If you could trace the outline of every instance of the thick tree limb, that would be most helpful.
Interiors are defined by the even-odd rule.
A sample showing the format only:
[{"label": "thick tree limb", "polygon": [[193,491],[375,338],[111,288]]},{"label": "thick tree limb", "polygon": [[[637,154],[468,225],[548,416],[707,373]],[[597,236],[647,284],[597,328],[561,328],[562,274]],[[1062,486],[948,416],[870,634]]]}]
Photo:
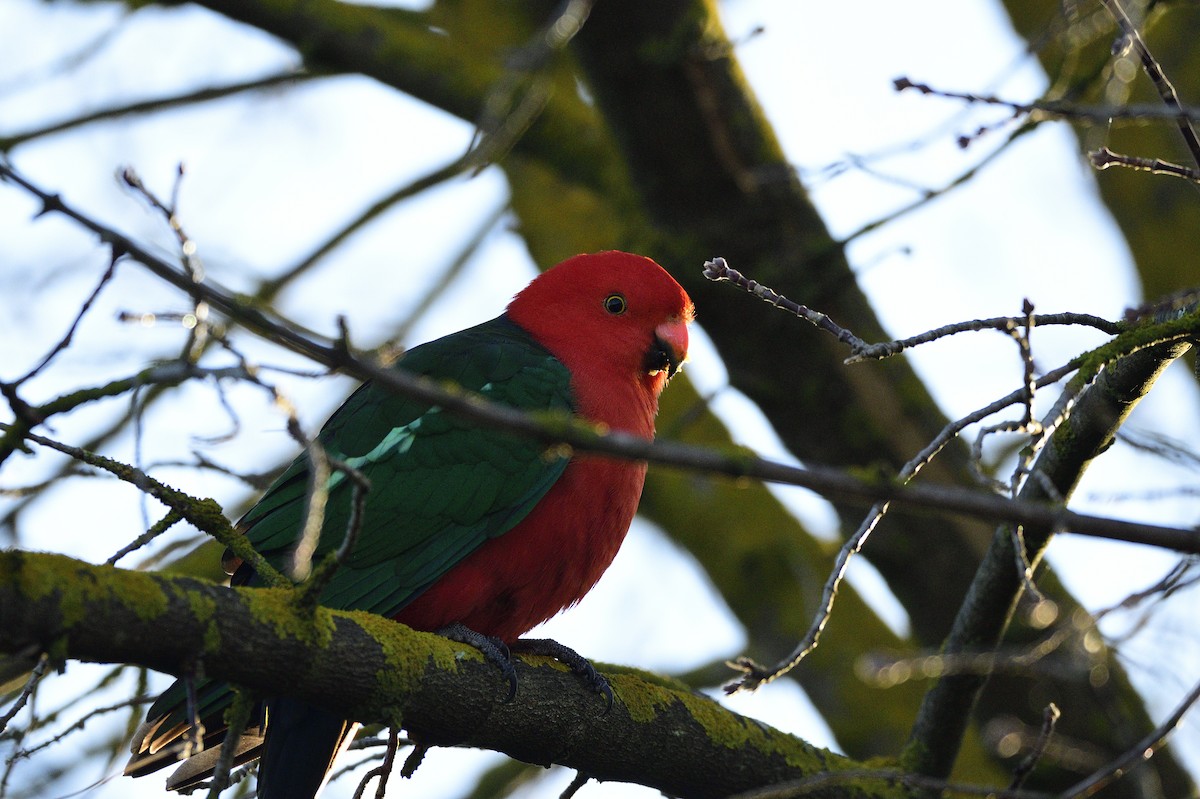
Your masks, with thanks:
[{"label": "thick tree limb", "polygon": [[[308,616],[291,601],[288,590],[228,588],[195,580],[96,566],[60,555],[0,551],[0,654],[47,650],[53,658],[135,664],[178,675],[194,668],[268,694],[287,684],[290,695],[363,721],[402,725],[425,744],[488,748],[534,764],[562,764],[603,780],[638,782],[677,796],[720,797],[771,784],[854,767],[855,763],[727,710],[709,699],[642,672],[605,670],[617,700],[610,712],[567,670],[542,658],[516,661],[521,686],[513,703],[502,702],[506,687],[496,670],[473,649],[369,614],[320,609]],[[888,790],[859,791],[840,784],[836,791],[814,792],[814,796],[890,795]]]}]

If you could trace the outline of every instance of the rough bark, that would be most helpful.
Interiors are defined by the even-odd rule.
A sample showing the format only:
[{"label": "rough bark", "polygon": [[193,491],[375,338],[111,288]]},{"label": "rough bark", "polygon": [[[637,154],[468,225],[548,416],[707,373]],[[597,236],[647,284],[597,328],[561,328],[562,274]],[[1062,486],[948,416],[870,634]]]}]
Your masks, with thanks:
[{"label": "rough bark", "polygon": [[[614,690],[615,706],[606,714],[602,700],[584,688],[576,676],[544,658],[516,659],[520,687],[513,702],[503,702],[507,687],[499,672],[474,649],[368,614],[298,609],[287,589],[232,589],[195,580],[95,566],[62,556],[10,551],[0,552],[0,654],[50,651],[52,658],[141,665],[178,676],[202,668],[204,673],[264,693],[287,685],[288,694],[359,720],[404,726],[417,740],[434,745],[456,744],[496,750],[532,764],[565,764],[597,779],[636,782],[679,797],[721,797],[772,784],[852,768],[855,763],[734,713],[676,683],[639,672],[601,668]],[[817,796],[904,795],[898,790],[842,784]]]}]

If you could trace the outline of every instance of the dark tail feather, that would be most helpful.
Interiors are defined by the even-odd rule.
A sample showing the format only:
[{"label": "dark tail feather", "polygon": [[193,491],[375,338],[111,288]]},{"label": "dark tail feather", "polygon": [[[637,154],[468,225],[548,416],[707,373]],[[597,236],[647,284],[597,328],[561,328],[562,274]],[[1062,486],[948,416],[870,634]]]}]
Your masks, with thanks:
[{"label": "dark tail feather", "polygon": [[352,737],[357,726],[335,715],[295,700],[280,699],[268,701],[266,705],[267,726],[266,738],[262,748],[258,776],[258,799],[313,799],[322,788],[335,758]]}]

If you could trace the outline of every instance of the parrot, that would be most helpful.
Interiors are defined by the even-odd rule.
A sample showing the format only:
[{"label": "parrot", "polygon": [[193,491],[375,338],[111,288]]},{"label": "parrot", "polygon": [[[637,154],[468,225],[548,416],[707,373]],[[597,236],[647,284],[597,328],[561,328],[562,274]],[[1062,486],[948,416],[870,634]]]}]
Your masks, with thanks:
[{"label": "parrot", "polygon": [[[569,665],[612,705],[611,689],[583,657],[556,641],[521,639],[526,632],[582,599],[613,561],[634,517],[644,484],[646,463],[553,447],[458,416],[367,381],[330,416],[316,438],[328,455],[360,472],[369,482],[354,544],[323,589],[319,604],[332,609],[369,611],[479,648],[509,679],[509,700],[517,689],[509,650],[546,653]],[[399,370],[445,382],[523,411],[570,413],[598,428],[653,440],[659,396],[686,358],[694,306],[684,289],[655,260],[628,252],[611,251],[573,256],[540,274],[516,294],[499,317],[409,349],[393,365]],[[334,760],[354,736],[354,722],[288,697],[264,697],[239,743],[235,763],[258,759],[259,799],[310,799],[322,791]],[[195,719],[204,725],[203,750],[189,756],[166,783],[169,790],[189,789],[212,773],[225,733],[223,715],[233,698],[233,688],[217,679],[179,679],[153,703],[132,742],[134,755],[124,773],[137,777],[178,761]],[[282,570],[298,544],[312,478],[310,458],[301,453],[236,525],[269,564]],[[336,468],[326,478],[327,504],[312,563],[341,547],[353,511],[355,482]],[[226,551],[223,562],[233,585],[261,585],[250,566]]]}]

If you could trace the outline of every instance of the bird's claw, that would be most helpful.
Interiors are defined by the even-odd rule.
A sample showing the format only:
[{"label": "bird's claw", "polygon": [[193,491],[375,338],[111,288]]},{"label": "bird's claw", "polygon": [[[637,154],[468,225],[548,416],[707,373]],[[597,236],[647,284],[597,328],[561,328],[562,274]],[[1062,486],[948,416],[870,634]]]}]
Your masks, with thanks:
[{"label": "bird's claw", "polygon": [[474,647],[484,655],[485,659],[498,667],[508,684],[508,692],[504,701],[511,702],[515,697],[517,689],[517,677],[509,646],[499,638],[485,635],[457,622],[437,630],[437,633],[453,641]]},{"label": "bird's claw", "polygon": [[517,687],[517,677],[511,654],[515,652],[551,657],[567,666],[584,681],[587,687],[604,698],[606,704],[605,715],[611,710],[614,700],[614,694],[608,680],[596,670],[590,662],[574,650],[552,639],[518,639],[510,646],[500,639],[480,633],[460,623],[454,623],[438,630],[437,633],[449,639],[478,649],[487,660],[499,668],[510,686],[504,702],[510,702],[515,698]]},{"label": "bird's claw", "polygon": [[519,639],[511,645],[512,651],[529,654],[551,657],[567,666],[584,681],[588,688],[602,696],[606,702],[605,715],[611,710],[614,700],[614,695],[608,680],[596,670],[590,662],[574,650],[552,639]]}]

